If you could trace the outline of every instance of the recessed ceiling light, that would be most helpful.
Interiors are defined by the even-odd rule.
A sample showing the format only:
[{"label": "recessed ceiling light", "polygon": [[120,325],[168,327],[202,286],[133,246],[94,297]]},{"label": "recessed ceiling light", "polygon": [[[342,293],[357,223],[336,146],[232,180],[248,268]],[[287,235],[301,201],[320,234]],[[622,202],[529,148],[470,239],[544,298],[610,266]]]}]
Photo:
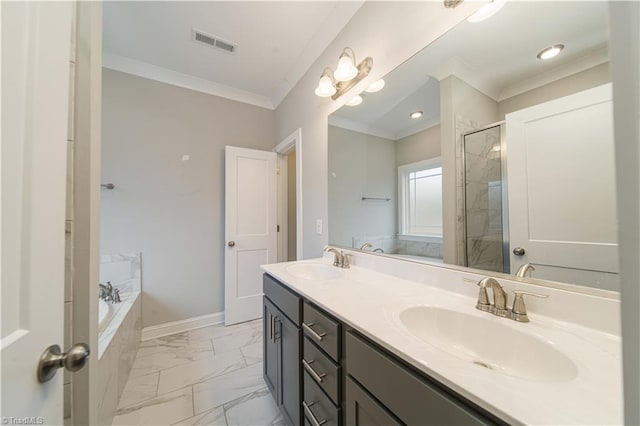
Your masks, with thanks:
[{"label": "recessed ceiling light", "polygon": [[356,95],[348,101],[347,100],[346,105],[351,106],[356,106],[361,104],[363,100],[361,96],[360,95]]},{"label": "recessed ceiling light", "polygon": [[474,14],[467,18],[467,22],[476,23],[486,20],[495,14],[503,7],[507,0],[493,0],[493,1],[483,6],[474,13]]},{"label": "recessed ceiling light", "polygon": [[423,115],[423,111],[415,111],[411,113],[410,116],[413,119],[419,118]]},{"label": "recessed ceiling light", "polygon": [[564,49],[564,45],[562,44],[557,44],[548,47],[542,50],[537,54],[537,58],[542,60],[546,60],[552,58],[556,56]]},{"label": "recessed ceiling light", "polygon": [[379,79],[370,85],[365,91],[370,93],[374,93],[379,91],[385,86],[385,82],[383,79]]}]

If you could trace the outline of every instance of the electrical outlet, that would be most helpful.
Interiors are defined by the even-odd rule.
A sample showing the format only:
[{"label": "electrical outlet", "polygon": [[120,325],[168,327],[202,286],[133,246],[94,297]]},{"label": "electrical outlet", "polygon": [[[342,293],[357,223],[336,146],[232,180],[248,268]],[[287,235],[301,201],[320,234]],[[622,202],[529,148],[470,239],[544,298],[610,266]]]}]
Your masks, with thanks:
[{"label": "electrical outlet", "polygon": [[323,222],[321,219],[317,219],[316,222],[316,234],[318,235],[322,235],[323,231]]}]

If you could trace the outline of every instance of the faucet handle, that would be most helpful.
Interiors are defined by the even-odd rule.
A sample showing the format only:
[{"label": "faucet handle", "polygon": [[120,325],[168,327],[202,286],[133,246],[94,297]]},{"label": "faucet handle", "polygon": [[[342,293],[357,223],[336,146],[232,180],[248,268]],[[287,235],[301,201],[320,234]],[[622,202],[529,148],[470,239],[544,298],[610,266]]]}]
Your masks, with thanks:
[{"label": "faucet handle", "polygon": [[487,291],[483,281],[481,281],[476,284],[480,287],[476,307],[476,309],[487,312],[490,310],[491,305],[489,301]]},{"label": "faucet handle", "polygon": [[343,253],[342,256],[342,261],[341,268],[347,269],[350,268],[350,263],[351,263],[350,259],[352,256],[352,255],[347,253]]},{"label": "faucet handle", "polygon": [[525,295],[532,296],[540,298],[548,298],[548,295],[541,294],[518,290],[514,290],[513,292],[515,296],[511,312],[511,319],[520,322],[529,322],[529,320],[523,296]]}]

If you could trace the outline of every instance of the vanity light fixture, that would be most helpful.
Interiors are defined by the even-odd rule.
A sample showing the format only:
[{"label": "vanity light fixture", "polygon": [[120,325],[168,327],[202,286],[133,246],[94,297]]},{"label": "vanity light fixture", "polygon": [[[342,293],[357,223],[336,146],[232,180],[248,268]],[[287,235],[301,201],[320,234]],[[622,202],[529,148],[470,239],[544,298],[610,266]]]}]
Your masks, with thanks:
[{"label": "vanity light fixture", "polygon": [[363,100],[363,98],[359,95],[357,95],[353,97],[348,101],[345,104],[349,106],[356,106],[361,104]]},{"label": "vanity light fixture", "polygon": [[351,48],[347,47],[342,50],[335,73],[330,67],[325,68],[321,76],[317,87],[315,90],[316,95],[320,97],[331,97],[335,100],[342,95],[351,89],[363,79],[367,77],[372,69],[373,60],[370,56],[366,58],[356,66],[356,57],[354,52]]},{"label": "vanity light fixture", "polygon": [[493,0],[493,1],[483,6],[479,9],[473,14],[467,18],[467,21],[473,23],[478,23],[483,21],[489,18],[494,15],[503,7],[507,0]]},{"label": "vanity light fixture", "polygon": [[341,82],[345,82],[353,79],[358,74],[358,70],[355,64],[355,53],[351,48],[347,47],[343,49],[343,50],[339,58],[337,67],[334,73],[334,77],[336,81]]},{"label": "vanity light fixture", "polygon": [[564,45],[562,44],[557,44],[548,47],[542,50],[537,54],[537,58],[542,60],[546,60],[552,58],[556,56],[564,49]]},{"label": "vanity light fixture", "polygon": [[327,97],[331,96],[335,94],[337,90],[335,86],[335,81],[333,77],[333,73],[331,69],[327,67],[324,71],[319,81],[318,86],[315,90],[315,94],[320,97]]},{"label": "vanity light fixture", "polygon": [[380,91],[385,86],[385,82],[383,79],[379,79],[371,84],[365,91],[370,93],[374,93]]},{"label": "vanity light fixture", "polygon": [[415,111],[410,114],[410,116],[413,120],[414,119],[420,118],[423,114],[423,111]]}]

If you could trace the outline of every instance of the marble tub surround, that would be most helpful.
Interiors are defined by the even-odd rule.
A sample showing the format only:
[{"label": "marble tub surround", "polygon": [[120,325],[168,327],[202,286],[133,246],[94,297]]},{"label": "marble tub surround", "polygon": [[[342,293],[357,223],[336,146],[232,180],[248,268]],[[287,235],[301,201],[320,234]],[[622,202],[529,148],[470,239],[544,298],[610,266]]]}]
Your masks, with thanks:
[{"label": "marble tub surround", "polygon": [[100,283],[105,284],[109,282],[122,293],[127,292],[132,292],[141,291],[141,253],[136,253],[114,254],[101,256],[100,271]]},{"label": "marble tub surround", "polygon": [[130,293],[128,298],[123,302],[130,305],[125,309],[120,309],[110,324],[120,324],[116,327],[112,327],[99,337],[98,372],[98,388],[97,395],[99,395],[98,414],[98,420],[101,425],[110,424],[114,416],[120,396],[123,392],[133,365],[140,342],[142,328],[141,313],[141,298],[139,293]]},{"label": "marble tub surround", "polygon": [[[397,260],[368,253],[347,251],[353,255],[352,267],[336,279],[312,281],[294,277],[286,271],[291,263],[264,265],[264,270],[399,357],[510,424],[623,424],[621,342],[619,331],[619,302],[612,293],[604,291],[582,294],[569,291],[570,287],[552,288],[501,277],[498,273],[498,279],[509,295],[509,304],[513,299],[512,290],[517,289],[550,295],[546,300],[526,300],[531,323],[520,323],[475,310],[478,291],[476,283],[484,276],[461,269],[453,269]],[[569,358],[576,366],[578,373],[574,378],[557,381],[524,379],[486,369],[441,350],[411,334],[400,322],[400,312],[414,306],[429,306],[456,311],[478,319],[494,322],[545,342]],[[321,262],[330,265],[330,256],[296,263]]]},{"label": "marble tub surround", "polygon": [[437,242],[433,241],[418,241],[411,239],[406,239],[396,236],[371,236],[367,237],[352,237],[352,247],[358,249],[364,244],[369,243],[373,245],[365,250],[372,251],[379,248],[383,250],[385,254],[397,254],[419,256],[442,259],[443,255],[442,241]]},{"label": "marble tub surround", "polygon": [[262,377],[262,319],[228,327],[221,325],[210,326],[146,341],[141,343],[131,374],[120,400],[113,425],[193,425],[197,424],[216,425],[276,425],[284,423]]}]

